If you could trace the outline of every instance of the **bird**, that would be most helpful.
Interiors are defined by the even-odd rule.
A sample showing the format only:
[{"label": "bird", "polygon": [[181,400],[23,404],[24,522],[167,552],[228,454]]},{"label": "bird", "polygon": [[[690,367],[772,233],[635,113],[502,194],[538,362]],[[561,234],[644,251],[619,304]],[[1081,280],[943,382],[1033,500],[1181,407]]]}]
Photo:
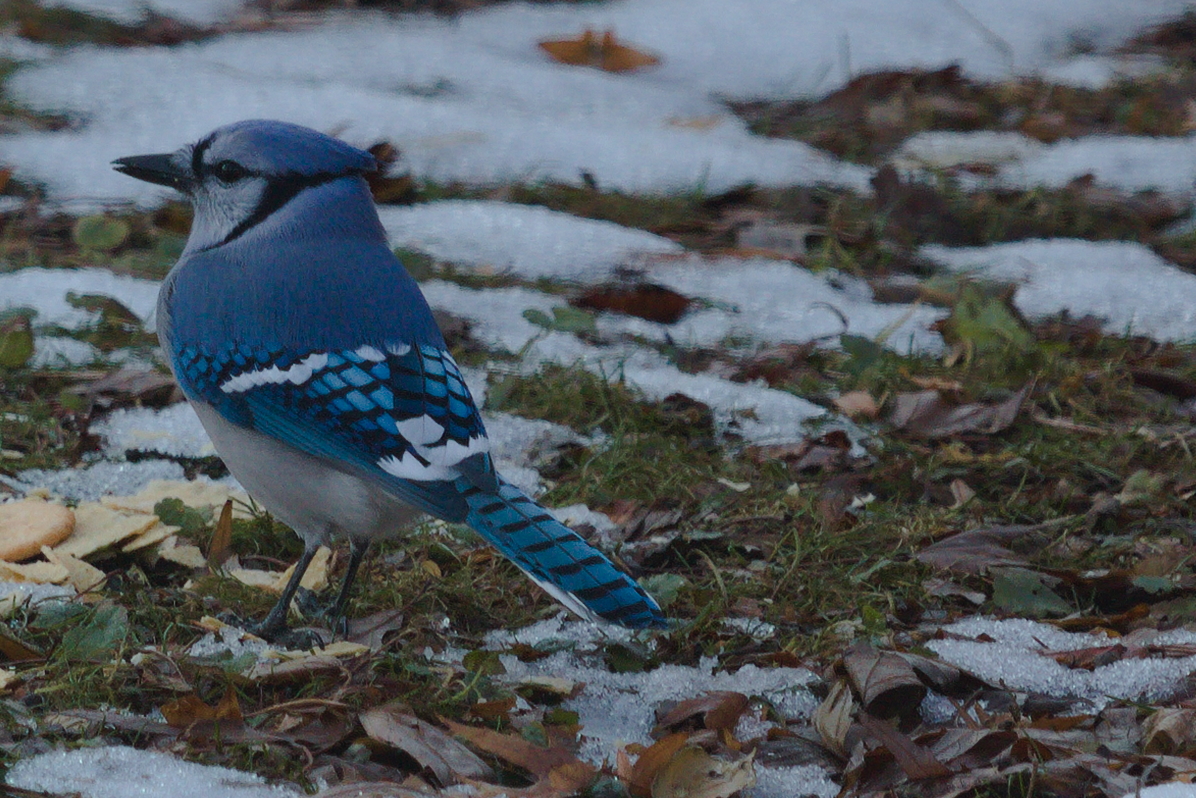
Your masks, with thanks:
[{"label": "bird", "polygon": [[252,631],[269,640],[289,632],[287,614],[303,575],[320,546],[345,537],[350,545],[346,572],[330,612],[335,624],[342,623],[355,577],[372,541],[405,531],[425,515],[468,525],[562,605],[582,618],[637,629],[668,626],[659,604],[633,579],[496,470],[483,420],[420,288],[390,248],[365,178],[380,167],[372,154],[319,131],[278,120],[246,120],[226,125],[172,153],[123,157],[111,162],[117,172],[182,192],[195,209],[186,246],[160,287],[156,314],[158,339],[180,386],[227,467],[250,495],[300,536],[305,548],[277,603]]}]

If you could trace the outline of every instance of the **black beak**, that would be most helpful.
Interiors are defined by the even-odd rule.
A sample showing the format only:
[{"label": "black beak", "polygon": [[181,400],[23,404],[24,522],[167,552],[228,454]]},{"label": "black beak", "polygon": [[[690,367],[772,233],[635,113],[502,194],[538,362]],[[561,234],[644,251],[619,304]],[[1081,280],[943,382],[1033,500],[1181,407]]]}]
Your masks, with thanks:
[{"label": "black beak", "polygon": [[171,154],[153,154],[121,158],[112,162],[115,169],[122,173],[141,180],[170,187],[185,192],[189,191],[193,184],[193,177],[188,170],[183,170],[174,165]]}]

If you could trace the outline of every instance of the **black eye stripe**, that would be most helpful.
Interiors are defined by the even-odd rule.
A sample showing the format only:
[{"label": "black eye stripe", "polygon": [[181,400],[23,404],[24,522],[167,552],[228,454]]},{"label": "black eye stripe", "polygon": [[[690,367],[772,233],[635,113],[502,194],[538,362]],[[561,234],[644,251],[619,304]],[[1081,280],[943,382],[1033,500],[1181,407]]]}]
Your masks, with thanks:
[{"label": "black eye stripe", "polygon": [[[318,173],[311,175],[300,175],[292,174],[280,177],[268,177],[266,186],[257,206],[251,214],[241,222],[222,240],[205,248],[205,251],[231,242],[262,222],[284,206],[305,189],[317,187],[350,175],[333,173]],[[248,175],[262,176],[249,171]]]}]

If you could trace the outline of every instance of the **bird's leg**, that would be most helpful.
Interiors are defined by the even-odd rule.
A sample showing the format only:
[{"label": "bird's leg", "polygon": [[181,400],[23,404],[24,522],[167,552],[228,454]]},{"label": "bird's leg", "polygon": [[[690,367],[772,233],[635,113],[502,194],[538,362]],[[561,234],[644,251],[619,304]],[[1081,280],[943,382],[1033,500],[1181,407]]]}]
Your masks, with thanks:
[{"label": "bird's leg", "polygon": [[286,630],[286,623],[290,605],[306,571],[319,548],[319,543],[306,543],[303,553],[295,565],[294,570],[279,599],[264,620],[249,630],[254,634],[269,641],[273,640]]},{"label": "bird's leg", "polygon": [[343,582],[331,611],[330,616],[334,635],[338,634],[347,635],[347,624],[344,613],[349,600],[352,585],[355,579],[360,566],[369,548],[369,541],[362,541],[355,537],[350,539],[350,554]]}]

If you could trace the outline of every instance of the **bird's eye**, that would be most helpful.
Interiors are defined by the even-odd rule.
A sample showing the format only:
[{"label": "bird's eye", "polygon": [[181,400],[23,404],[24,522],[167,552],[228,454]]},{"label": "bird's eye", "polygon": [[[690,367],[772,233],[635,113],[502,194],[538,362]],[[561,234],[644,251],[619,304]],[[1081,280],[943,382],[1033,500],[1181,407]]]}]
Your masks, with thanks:
[{"label": "bird's eye", "polygon": [[227,183],[231,183],[241,179],[248,175],[248,170],[240,164],[231,160],[222,160],[215,165],[212,169],[212,173],[221,181]]}]

